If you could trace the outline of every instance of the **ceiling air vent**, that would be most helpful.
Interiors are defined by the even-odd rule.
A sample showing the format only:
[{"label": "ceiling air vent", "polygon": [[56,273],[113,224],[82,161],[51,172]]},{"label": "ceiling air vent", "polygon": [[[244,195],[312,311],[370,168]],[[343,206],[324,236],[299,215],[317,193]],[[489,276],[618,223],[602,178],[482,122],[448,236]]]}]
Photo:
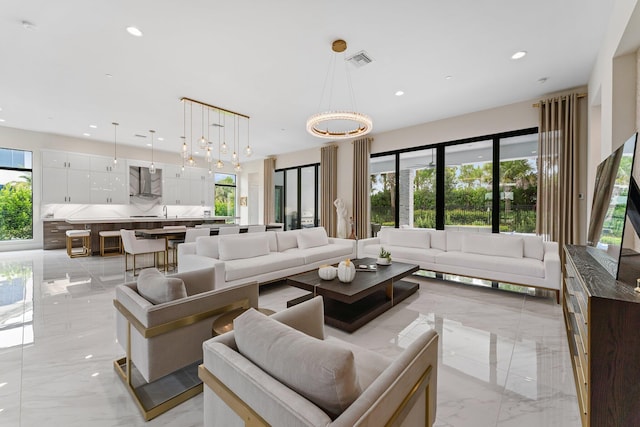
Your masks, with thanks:
[{"label": "ceiling air vent", "polygon": [[369,55],[369,54],[364,51],[361,51],[345,59],[348,62],[359,68],[373,62],[373,60]]}]

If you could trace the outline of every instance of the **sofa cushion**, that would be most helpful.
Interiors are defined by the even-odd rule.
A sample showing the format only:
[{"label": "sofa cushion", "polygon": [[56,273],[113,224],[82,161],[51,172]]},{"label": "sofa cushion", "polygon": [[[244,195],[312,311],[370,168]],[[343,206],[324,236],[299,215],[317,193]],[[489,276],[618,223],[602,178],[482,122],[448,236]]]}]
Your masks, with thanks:
[{"label": "sofa cushion", "polygon": [[220,238],[218,243],[219,259],[224,261],[238,259],[245,259],[259,256],[268,255],[270,251],[268,235],[257,232],[254,236],[253,233],[241,236],[224,236]]},{"label": "sofa cushion", "polygon": [[[440,253],[436,257],[436,262],[441,271],[455,274],[459,271],[458,267],[462,269],[470,269],[480,271],[486,271],[486,273],[477,273],[479,278],[490,279],[494,277],[493,273],[505,273],[517,276],[525,276],[541,278],[545,278],[545,270],[543,262],[532,258],[514,258],[459,252],[447,252]],[[465,273],[459,273],[465,275]]]},{"label": "sofa cushion", "polygon": [[276,232],[277,241],[278,247],[278,252],[283,252],[288,249],[295,248],[298,246],[297,239],[297,232],[293,231],[284,231],[280,232]]},{"label": "sofa cushion", "polygon": [[462,247],[462,242],[463,236],[468,233],[456,231],[446,231],[446,251],[461,251]]},{"label": "sofa cushion", "polygon": [[425,262],[434,264],[436,255],[442,251],[435,249],[428,249],[399,246],[385,246],[384,248],[391,253],[392,259],[400,261],[403,260],[420,264]]},{"label": "sofa cushion", "polygon": [[462,238],[461,251],[467,253],[474,253],[478,254],[502,257],[519,258],[523,258],[523,241],[520,236],[491,235],[476,233],[465,233]]},{"label": "sofa cushion", "polygon": [[542,261],[544,258],[544,242],[540,236],[522,236],[524,244],[524,257],[537,259]]},{"label": "sofa cushion", "polygon": [[399,246],[414,248],[422,248],[426,249],[430,247],[430,234],[425,230],[418,230],[412,229],[410,230],[402,229],[392,230],[388,236],[388,245]]},{"label": "sofa cushion", "polygon": [[187,297],[187,293],[185,285],[182,279],[167,277],[155,268],[148,268],[142,270],[139,274],[137,281],[137,285],[138,293],[145,299],[153,304],[160,304]]},{"label": "sofa cushion", "polygon": [[301,232],[297,233],[297,244],[298,248],[303,249],[311,248],[315,247],[328,245],[328,237],[326,231],[323,227],[315,227],[317,228],[303,229]]},{"label": "sofa cushion", "polygon": [[303,257],[304,264],[311,264],[324,261],[333,258],[343,256],[345,258],[352,255],[352,246],[347,244],[329,243],[329,244],[306,249],[302,249],[298,248],[285,251],[286,254],[296,254]]},{"label": "sofa cushion", "polygon": [[266,233],[266,235],[269,241],[269,246],[270,252],[276,252],[278,251],[277,244],[277,240],[276,233],[274,232],[268,232],[270,233]]},{"label": "sofa cushion", "polygon": [[[302,255],[295,253],[286,253],[272,252],[267,255],[258,256],[250,258],[225,261],[225,281],[231,281],[241,279],[249,278],[276,271],[302,266],[304,263],[304,259]],[[282,277],[287,276],[284,272]]]},{"label": "sofa cushion", "polygon": [[429,230],[430,238],[430,247],[436,249],[442,250],[443,252],[447,250],[446,242],[447,244],[446,235],[447,231],[441,230]]},{"label": "sofa cushion", "polygon": [[333,418],[341,414],[362,393],[357,376],[354,355],[349,349],[312,337],[264,315],[253,309],[250,309],[234,320],[234,329],[235,339],[239,352],[273,377],[309,400],[322,409]]},{"label": "sofa cushion", "polygon": [[196,238],[196,254],[199,255],[217,259],[219,259],[218,241],[219,237],[217,236],[201,236]]}]

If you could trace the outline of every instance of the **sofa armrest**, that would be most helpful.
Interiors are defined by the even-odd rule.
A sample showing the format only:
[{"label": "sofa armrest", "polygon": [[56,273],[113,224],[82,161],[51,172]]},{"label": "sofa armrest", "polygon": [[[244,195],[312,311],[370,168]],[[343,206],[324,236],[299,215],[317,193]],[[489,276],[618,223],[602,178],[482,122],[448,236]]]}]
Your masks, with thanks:
[{"label": "sofa armrest", "polygon": [[351,251],[354,257],[358,256],[357,255],[357,241],[353,239],[349,239],[339,238],[329,237],[328,240],[330,244],[339,244],[351,247]]},{"label": "sofa armrest", "polygon": [[364,248],[369,245],[377,245],[381,243],[379,237],[371,237],[373,238],[359,239],[357,245],[357,256],[360,257],[364,252]]},{"label": "sofa armrest", "polygon": [[[331,425],[345,427],[355,425],[379,425],[387,422],[395,416],[401,417],[395,421],[401,422],[402,415],[411,411],[411,405],[418,409],[427,408],[427,420],[425,424],[430,426],[435,422],[436,410],[438,347],[438,333],[433,329],[423,333],[402,352],[363,392]],[[424,401],[418,403],[417,399],[426,399],[426,406]],[[422,388],[423,392],[413,392]],[[403,407],[407,402],[409,407]]]},{"label": "sofa armrest", "polygon": [[258,282],[253,282],[217,290],[213,290],[161,304],[153,305],[140,296],[130,285],[121,285],[116,288],[116,298],[114,304],[120,313],[145,337],[151,337],[192,324],[209,317],[213,317],[233,309],[243,307],[258,307]]},{"label": "sofa armrest", "polygon": [[187,254],[192,255],[196,254],[196,243],[194,242],[191,242],[187,243],[182,243],[178,245],[178,259],[182,256]]},{"label": "sofa armrest", "polygon": [[560,289],[561,277],[561,265],[559,251],[559,247],[557,242],[544,242],[544,261],[545,277],[549,279],[548,285],[552,285],[554,289]]}]

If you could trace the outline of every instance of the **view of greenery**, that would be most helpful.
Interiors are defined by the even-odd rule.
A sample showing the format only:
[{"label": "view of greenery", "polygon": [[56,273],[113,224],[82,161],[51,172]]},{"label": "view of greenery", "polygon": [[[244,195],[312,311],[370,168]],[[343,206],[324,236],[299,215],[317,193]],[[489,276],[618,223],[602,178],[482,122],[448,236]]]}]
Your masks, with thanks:
[{"label": "view of greenery", "polygon": [[30,173],[29,176],[20,176],[20,180],[9,181],[4,184],[0,190],[0,240],[25,239],[29,239],[33,238],[32,210],[32,181]]},{"label": "view of greenery", "polygon": [[[492,163],[486,162],[445,168],[445,195],[446,201],[445,224],[477,226],[491,226]],[[523,159],[500,162],[501,189],[500,214],[500,231],[512,231],[524,233],[535,233],[536,217],[535,207],[537,192],[537,171],[532,160]],[[414,227],[427,228],[435,228],[436,168],[427,168],[415,171],[413,186],[414,218]],[[390,172],[371,175],[371,222],[385,226],[393,226],[395,222],[395,173]],[[509,197],[503,197],[505,188]]]},{"label": "view of greenery", "polygon": [[215,192],[215,216],[235,216],[236,191],[235,182],[235,176],[231,175],[228,175],[221,179],[216,179]]}]

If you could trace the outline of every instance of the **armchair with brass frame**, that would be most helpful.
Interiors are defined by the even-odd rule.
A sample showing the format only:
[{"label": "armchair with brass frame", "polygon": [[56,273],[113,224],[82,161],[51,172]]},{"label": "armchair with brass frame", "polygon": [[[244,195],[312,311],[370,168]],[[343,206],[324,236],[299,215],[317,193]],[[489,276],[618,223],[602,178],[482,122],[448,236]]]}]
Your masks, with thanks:
[{"label": "armchair with brass frame", "polygon": [[197,366],[202,359],[202,343],[212,337],[212,322],[221,314],[231,310],[258,306],[258,286],[256,282],[219,289],[215,289],[214,270],[210,268],[172,275],[183,279],[187,292],[187,297],[155,305],[143,298],[137,291],[136,282],[117,285],[114,303],[116,308],[117,338],[126,353],[125,357],[115,361],[114,366],[127,387],[146,420],[156,417],[202,391],[202,383],[197,377]]},{"label": "armchair with brass frame", "polygon": [[[408,345],[400,355],[393,360],[374,352],[332,337],[325,339],[334,344],[351,349],[354,355],[357,375],[362,392],[349,407],[333,419],[321,409],[240,354],[236,344],[234,330],[206,341],[203,345],[204,355],[203,363],[199,368],[199,375],[205,384],[204,397],[204,427],[223,426],[233,427],[242,426],[260,427],[274,425],[339,427],[366,426],[432,426],[435,421],[436,411],[438,335],[434,329],[425,331]],[[324,318],[322,297],[317,297],[272,315],[272,318],[313,337],[324,340]]]}]

